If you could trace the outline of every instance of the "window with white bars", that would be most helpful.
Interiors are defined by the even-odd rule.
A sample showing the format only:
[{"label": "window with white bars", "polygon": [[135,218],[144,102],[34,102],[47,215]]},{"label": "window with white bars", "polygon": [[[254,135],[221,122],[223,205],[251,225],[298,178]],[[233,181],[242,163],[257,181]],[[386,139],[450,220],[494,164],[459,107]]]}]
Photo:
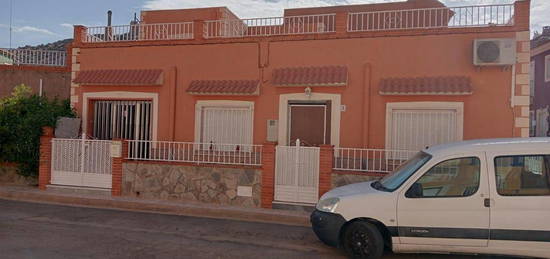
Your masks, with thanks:
[{"label": "window with white bars", "polygon": [[94,138],[104,140],[119,139],[142,140],[151,140],[152,132],[152,101],[94,101],[94,120],[92,133]]},{"label": "window with white bars", "polygon": [[420,150],[428,146],[458,141],[462,140],[462,126],[461,111],[453,108],[448,109],[442,108],[431,109],[421,108],[398,108],[389,110],[388,115],[387,144],[387,148],[394,150]]},{"label": "window with white bars", "polygon": [[253,128],[253,110],[251,106],[238,106],[208,105],[202,106],[198,106],[198,114],[200,117],[200,138],[199,142],[203,143],[224,144],[241,144],[248,145],[252,144]]}]

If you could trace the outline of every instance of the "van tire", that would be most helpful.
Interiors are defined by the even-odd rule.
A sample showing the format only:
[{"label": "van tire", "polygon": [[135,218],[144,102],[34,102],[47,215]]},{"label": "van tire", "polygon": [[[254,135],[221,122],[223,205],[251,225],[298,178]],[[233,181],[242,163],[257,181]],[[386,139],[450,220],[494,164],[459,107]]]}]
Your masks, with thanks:
[{"label": "van tire", "polygon": [[384,249],[384,240],[380,232],[376,226],[370,223],[363,221],[355,221],[346,227],[343,234],[342,246],[350,258],[371,259],[378,259],[383,255]]}]

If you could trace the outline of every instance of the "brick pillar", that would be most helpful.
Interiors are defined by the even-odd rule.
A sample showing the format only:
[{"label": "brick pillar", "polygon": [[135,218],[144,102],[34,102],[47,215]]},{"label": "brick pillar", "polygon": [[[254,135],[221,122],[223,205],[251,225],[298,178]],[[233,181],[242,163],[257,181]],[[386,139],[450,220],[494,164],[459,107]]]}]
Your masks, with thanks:
[{"label": "brick pillar", "polygon": [[87,32],[87,28],[85,26],[81,25],[75,25],[73,30],[74,36],[73,43],[82,43]]},{"label": "brick pillar", "polygon": [[338,12],[337,14],[336,12],[335,23],[335,30],[337,34],[346,34],[347,32],[347,27],[348,13],[346,12]]},{"label": "brick pillar", "polygon": [[261,208],[272,208],[272,204],[274,197],[274,192],[275,170],[275,159],[276,153],[275,151],[276,143],[272,142],[268,142],[263,145],[262,154],[262,170],[261,193]]},{"label": "brick pillar", "polygon": [[40,190],[46,190],[46,185],[50,184],[51,178],[51,166],[52,144],[52,140],[54,131],[52,127],[47,126],[42,128],[42,135],[40,138],[40,145],[39,168],[39,177],[38,181]]},{"label": "brick pillar", "polygon": [[128,152],[128,142],[124,140],[113,140],[113,145],[121,145],[121,151],[119,156],[112,157],[112,196],[121,196],[122,186],[122,164],[127,156]]},{"label": "brick pillar", "polygon": [[333,168],[334,152],[334,147],[331,145],[320,145],[320,155],[319,178],[319,197],[320,197],[331,189],[332,173]]},{"label": "brick pillar", "polygon": [[529,31],[530,29],[530,5],[531,1],[529,0],[522,0],[520,1],[515,1],[514,4],[514,27],[515,25],[517,31]]},{"label": "brick pillar", "polygon": [[204,40],[205,36],[204,33],[206,32],[204,31],[205,21],[203,20],[195,20],[193,24],[193,30],[194,40]]}]

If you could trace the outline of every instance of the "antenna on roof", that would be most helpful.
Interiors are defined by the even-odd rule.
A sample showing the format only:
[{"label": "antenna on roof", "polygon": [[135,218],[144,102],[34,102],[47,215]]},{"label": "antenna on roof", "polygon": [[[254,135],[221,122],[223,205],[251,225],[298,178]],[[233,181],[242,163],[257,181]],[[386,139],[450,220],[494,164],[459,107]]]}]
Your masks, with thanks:
[{"label": "antenna on roof", "polygon": [[10,9],[9,26],[9,47],[11,50],[12,46],[12,33],[13,29],[12,25],[13,11],[13,0],[10,0]]}]

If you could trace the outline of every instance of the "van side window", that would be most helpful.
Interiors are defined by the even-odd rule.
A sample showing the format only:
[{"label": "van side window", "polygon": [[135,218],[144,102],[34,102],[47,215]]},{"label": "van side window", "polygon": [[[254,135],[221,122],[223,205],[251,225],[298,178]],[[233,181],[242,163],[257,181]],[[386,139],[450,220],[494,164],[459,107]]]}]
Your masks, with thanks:
[{"label": "van side window", "polygon": [[495,170],[497,186],[497,191],[500,195],[507,196],[550,196],[550,155],[523,155],[521,156],[503,156],[495,158]]},{"label": "van side window", "polygon": [[459,158],[444,161],[434,166],[421,177],[417,181],[406,193],[406,197],[411,198],[429,198],[452,197],[465,197],[470,196],[478,191],[480,179],[480,160],[476,157],[468,157],[466,158]]}]

